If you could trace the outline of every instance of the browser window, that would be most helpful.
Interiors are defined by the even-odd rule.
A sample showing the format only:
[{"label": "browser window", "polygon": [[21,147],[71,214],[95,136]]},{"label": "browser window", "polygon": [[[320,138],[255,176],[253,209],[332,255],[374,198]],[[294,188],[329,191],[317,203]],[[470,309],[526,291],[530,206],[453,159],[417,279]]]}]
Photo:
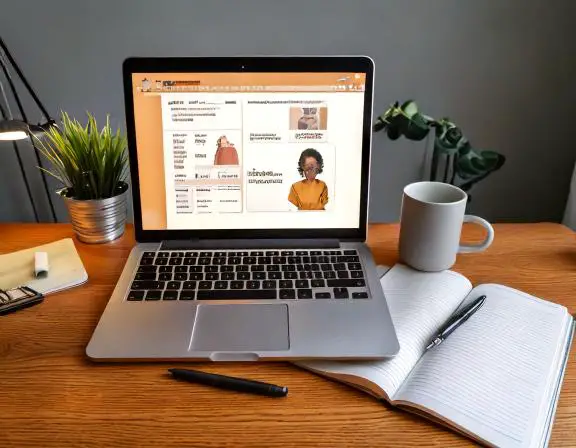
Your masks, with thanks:
[{"label": "browser window", "polygon": [[359,226],[365,73],[139,73],[133,75],[133,93],[143,230],[185,229],[355,228]]}]

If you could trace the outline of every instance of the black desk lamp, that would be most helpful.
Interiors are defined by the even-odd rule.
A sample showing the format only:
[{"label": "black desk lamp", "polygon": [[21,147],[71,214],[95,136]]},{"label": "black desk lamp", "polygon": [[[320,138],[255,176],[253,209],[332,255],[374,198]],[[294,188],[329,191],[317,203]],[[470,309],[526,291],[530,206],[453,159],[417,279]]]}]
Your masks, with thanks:
[{"label": "black desk lamp", "polygon": [[[37,222],[39,222],[39,217],[30,187],[16,141],[30,137],[36,159],[39,167],[43,168],[43,164],[40,156],[35,144],[34,137],[40,137],[46,130],[55,125],[55,121],[51,119],[49,113],[39,99],[12,56],[9,51],[2,38],[0,36],[0,67],[7,81],[21,116],[23,120],[15,120],[12,115],[9,103],[6,97],[4,89],[0,82],[0,90],[7,108],[3,108],[0,102],[0,140],[8,140],[13,142],[13,146],[32,207]],[[29,123],[28,119],[13,81],[8,68],[8,63],[13,68],[35,103],[42,113],[46,122],[42,124],[34,125]],[[47,181],[46,174],[42,169],[41,174],[44,187],[50,207],[53,221],[57,223],[57,218]]]}]

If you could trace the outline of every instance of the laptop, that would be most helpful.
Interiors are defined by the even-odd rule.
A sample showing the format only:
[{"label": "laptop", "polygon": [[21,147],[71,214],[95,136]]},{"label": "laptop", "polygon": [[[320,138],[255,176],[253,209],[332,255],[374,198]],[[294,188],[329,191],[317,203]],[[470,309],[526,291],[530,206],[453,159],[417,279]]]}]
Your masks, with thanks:
[{"label": "laptop", "polygon": [[137,246],[133,248],[117,284],[85,351],[95,361],[211,360],[216,361],[237,361],[317,359],[376,359],[396,355],[399,346],[390,314],[366,241],[374,63],[369,57],[231,57],[223,58],[128,58],[123,67],[128,142]]}]

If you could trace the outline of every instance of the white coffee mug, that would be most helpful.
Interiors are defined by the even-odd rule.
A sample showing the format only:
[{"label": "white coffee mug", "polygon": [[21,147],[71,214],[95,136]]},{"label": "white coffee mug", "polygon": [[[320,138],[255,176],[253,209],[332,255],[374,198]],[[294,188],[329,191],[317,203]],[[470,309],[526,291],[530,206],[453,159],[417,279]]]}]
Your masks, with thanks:
[{"label": "white coffee mug", "polygon": [[[417,182],[404,187],[401,215],[399,249],[401,261],[406,264],[416,269],[424,271],[439,271],[451,268],[456,260],[457,253],[482,251],[489,247],[494,237],[494,229],[487,221],[479,217],[471,215],[464,215],[467,202],[467,194],[459,188],[449,184],[438,182]],[[487,237],[482,243],[473,245],[460,245],[460,239],[463,222],[471,222],[482,225],[487,231]]]}]

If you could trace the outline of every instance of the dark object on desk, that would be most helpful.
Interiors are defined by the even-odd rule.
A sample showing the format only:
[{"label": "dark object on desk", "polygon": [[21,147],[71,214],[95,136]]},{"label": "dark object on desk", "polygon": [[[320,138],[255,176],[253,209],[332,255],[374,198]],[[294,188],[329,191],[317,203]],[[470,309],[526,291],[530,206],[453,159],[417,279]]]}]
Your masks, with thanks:
[{"label": "dark object on desk", "polygon": [[482,307],[486,299],[486,295],[482,295],[461,311],[452,317],[440,331],[436,337],[426,348],[426,350],[430,349],[440,344],[454,331],[461,325],[467,321],[470,317]]},{"label": "dark object on desk", "polygon": [[[17,158],[22,176],[34,214],[36,221],[40,222],[39,216],[20,154],[18,146],[14,141],[30,137],[30,141],[34,149],[34,154],[39,167],[43,169],[44,165],[36,147],[35,139],[55,125],[55,123],[29,83],[4,42],[0,36],[0,68],[6,79],[22,120],[15,120],[10,109],[10,105],[2,88],[1,92],[5,103],[5,110],[0,104],[0,140],[13,140],[13,148]],[[9,69],[9,65],[13,68],[17,75],[43,116],[44,123],[36,125],[30,124]],[[43,185],[49,204],[53,221],[57,223],[57,218],[45,172],[41,169],[41,174]]]},{"label": "dark object on desk", "polygon": [[25,308],[29,307],[42,302],[44,300],[44,296],[31,288],[24,286],[21,287],[5,290],[0,289],[0,315],[4,315]]},{"label": "dark object on desk", "polygon": [[268,396],[273,397],[282,397],[286,396],[288,392],[288,388],[257,381],[238,378],[203,372],[193,370],[179,369],[168,369],[174,378],[185,381],[207,385],[219,388]]}]

